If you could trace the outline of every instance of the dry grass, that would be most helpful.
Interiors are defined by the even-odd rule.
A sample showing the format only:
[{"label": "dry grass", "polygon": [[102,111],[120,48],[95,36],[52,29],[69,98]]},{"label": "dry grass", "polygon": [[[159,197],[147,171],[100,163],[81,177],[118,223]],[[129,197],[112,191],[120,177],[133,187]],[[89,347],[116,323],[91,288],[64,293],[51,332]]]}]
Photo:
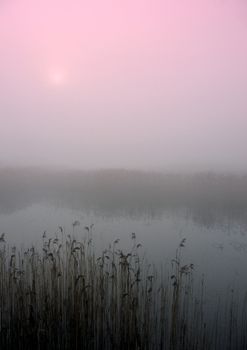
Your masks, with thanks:
[{"label": "dry grass", "polygon": [[[119,249],[119,240],[115,241],[97,257],[92,241],[92,227],[85,227],[85,236],[80,242],[60,229],[60,233],[54,238],[47,238],[44,233],[42,250],[32,247],[25,252],[8,246],[5,242],[4,236],[0,237],[0,341],[1,349],[121,349],[142,349],[178,349],[247,349],[246,302],[242,310],[241,318],[237,314],[240,310],[233,297],[230,302],[223,316],[220,307],[216,309],[213,323],[208,324],[204,315],[204,300],[203,293],[198,296],[193,289],[193,265],[183,265],[181,255],[186,240],[181,241],[171,265],[171,270],[166,272],[148,263],[140,252],[141,247],[133,232],[131,247],[128,252]],[[78,224],[74,223],[73,229]]]}]

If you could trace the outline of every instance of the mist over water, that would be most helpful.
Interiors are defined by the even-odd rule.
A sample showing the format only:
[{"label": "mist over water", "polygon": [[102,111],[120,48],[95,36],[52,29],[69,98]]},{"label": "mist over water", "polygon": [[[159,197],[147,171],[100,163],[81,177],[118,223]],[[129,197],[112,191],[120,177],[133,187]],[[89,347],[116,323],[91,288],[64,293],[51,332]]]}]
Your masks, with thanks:
[{"label": "mist over water", "polygon": [[[99,251],[115,240],[120,238],[121,246],[128,248],[132,232],[136,233],[138,241],[143,245],[143,250],[152,262],[159,264],[164,263],[169,267],[181,239],[186,238],[186,248],[184,252],[185,262],[195,264],[195,275],[198,284],[203,275],[206,282],[209,295],[215,295],[231,288],[237,288],[241,296],[245,288],[246,253],[247,211],[246,176],[206,174],[188,175],[122,170],[78,171],[62,171],[36,168],[14,169],[1,169],[0,178],[0,212],[1,232],[5,232],[8,243],[20,247],[26,247],[32,244],[40,246],[44,230],[49,237],[59,236],[60,226],[68,234],[72,234],[79,238],[84,237],[85,227],[93,225],[93,236],[95,248]],[[77,221],[78,225],[72,226]]]}]

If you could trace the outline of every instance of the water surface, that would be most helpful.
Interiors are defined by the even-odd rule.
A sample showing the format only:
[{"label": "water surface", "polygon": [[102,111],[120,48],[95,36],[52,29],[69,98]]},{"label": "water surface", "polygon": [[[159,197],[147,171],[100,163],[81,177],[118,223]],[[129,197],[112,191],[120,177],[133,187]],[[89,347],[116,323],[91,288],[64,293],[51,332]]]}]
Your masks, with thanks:
[{"label": "water surface", "polygon": [[[131,234],[134,232],[142,246],[141,254],[145,254],[150,262],[154,262],[159,266],[164,263],[170,269],[172,259],[181,240],[186,237],[186,244],[183,250],[184,263],[193,263],[195,267],[194,276],[198,284],[203,277],[207,285],[207,295],[221,295],[232,289],[241,296],[247,289],[247,282],[245,278],[247,263],[247,222],[245,193],[239,189],[244,180],[202,175],[192,179],[148,173],[120,171],[80,172],[56,172],[26,169],[22,170],[1,170],[0,187],[0,232],[5,232],[8,244],[26,247],[32,244],[41,245],[43,231],[49,236],[60,235],[60,225],[66,234],[73,234],[81,239],[86,233],[85,227],[93,224],[93,240],[97,252],[105,248],[118,237],[121,248],[128,249],[131,245]],[[77,226],[72,224],[78,220]]]}]

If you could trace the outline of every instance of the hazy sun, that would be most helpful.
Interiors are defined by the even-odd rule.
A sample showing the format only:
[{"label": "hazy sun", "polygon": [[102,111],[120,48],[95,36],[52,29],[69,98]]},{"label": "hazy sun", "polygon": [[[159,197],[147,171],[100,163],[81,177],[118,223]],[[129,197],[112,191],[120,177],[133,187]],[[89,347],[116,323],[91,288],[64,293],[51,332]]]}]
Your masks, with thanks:
[{"label": "hazy sun", "polygon": [[49,79],[50,83],[51,84],[55,86],[62,86],[66,84],[66,75],[64,71],[60,70],[52,70],[49,75]]}]

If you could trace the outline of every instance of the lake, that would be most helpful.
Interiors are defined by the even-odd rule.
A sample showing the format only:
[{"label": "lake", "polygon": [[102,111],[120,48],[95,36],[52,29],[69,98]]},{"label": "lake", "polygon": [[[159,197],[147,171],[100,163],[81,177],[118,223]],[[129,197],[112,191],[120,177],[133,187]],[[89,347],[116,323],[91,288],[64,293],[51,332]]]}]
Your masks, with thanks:
[{"label": "lake", "polygon": [[142,244],[142,252],[150,262],[154,262],[158,265],[164,264],[170,268],[172,259],[181,240],[185,237],[186,243],[182,253],[184,263],[194,263],[194,277],[198,284],[203,278],[207,287],[207,296],[223,295],[232,289],[240,296],[247,291],[247,281],[245,277],[247,264],[247,213],[246,178],[210,174],[190,175],[163,174],[121,170],[81,171],[61,171],[34,169],[2,169],[0,179],[0,233],[5,233],[8,244],[26,248],[31,244],[39,246],[42,240],[42,235],[45,230],[48,236],[53,237],[60,234],[59,226],[68,234],[73,234],[79,238],[85,236],[85,227],[93,224],[93,242],[98,253],[116,239],[120,239],[120,246],[126,249],[131,246],[131,233],[135,233],[138,241]]}]

